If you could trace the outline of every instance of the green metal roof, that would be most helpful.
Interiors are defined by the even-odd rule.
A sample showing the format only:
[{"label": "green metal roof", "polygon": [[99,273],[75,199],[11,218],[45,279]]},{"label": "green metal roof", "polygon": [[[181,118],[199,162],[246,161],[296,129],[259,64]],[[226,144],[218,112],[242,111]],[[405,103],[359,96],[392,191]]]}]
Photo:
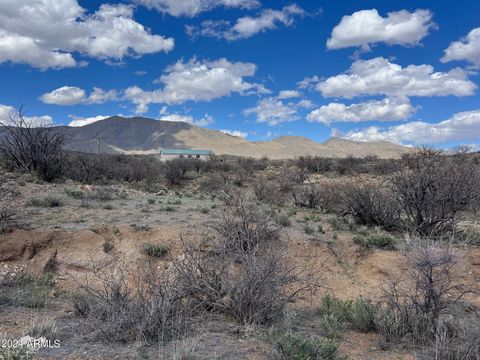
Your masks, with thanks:
[{"label": "green metal roof", "polygon": [[202,150],[182,149],[161,149],[160,152],[163,155],[211,155],[213,151],[209,150]]}]

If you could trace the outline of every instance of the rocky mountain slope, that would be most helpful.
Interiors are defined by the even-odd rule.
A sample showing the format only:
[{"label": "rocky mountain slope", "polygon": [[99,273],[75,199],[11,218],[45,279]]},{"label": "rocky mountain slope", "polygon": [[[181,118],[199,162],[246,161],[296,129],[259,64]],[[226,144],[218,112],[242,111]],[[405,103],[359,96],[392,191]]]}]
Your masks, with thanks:
[{"label": "rocky mountain slope", "polygon": [[398,157],[409,149],[389,142],[356,142],[335,138],[329,140],[323,143],[318,143],[308,138],[297,136],[283,136],[270,141],[253,142],[217,131],[198,127],[186,123],[155,120],[141,117],[125,118],[116,116],[81,127],[63,127],[66,137],[66,149],[87,152],[95,152],[140,154],[157,153],[160,148],[176,148],[209,149],[220,155],[233,155],[260,158],[266,156],[272,159],[279,159],[292,158],[308,154],[329,157],[335,157],[375,155],[382,158],[389,158]]}]

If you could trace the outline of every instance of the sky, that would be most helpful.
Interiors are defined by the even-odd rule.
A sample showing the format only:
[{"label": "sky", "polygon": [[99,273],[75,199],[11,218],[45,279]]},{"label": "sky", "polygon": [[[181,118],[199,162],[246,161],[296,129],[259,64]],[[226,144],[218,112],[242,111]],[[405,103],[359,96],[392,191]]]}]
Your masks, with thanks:
[{"label": "sky", "polygon": [[108,2],[89,0],[0,0],[0,122],[5,123],[21,106],[26,120],[36,125],[58,125],[81,126],[115,115],[148,117],[161,120],[182,121],[255,141],[262,141],[289,135],[304,136],[320,142],[334,136],[357,141],[385,140],[406,145],[423,145],[449,149],[463,144],[480,150],[480,2],[469,0],[446,1],[430,0],[334,0],[317,1],[249,0],[129,0]]}]

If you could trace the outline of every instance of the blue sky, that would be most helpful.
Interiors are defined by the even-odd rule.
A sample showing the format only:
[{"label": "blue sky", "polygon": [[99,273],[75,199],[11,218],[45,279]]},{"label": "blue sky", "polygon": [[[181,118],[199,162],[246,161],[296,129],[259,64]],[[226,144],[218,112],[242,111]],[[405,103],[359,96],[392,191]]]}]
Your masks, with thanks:
[{"label": "blue sky", "polygon": [[480,147],[480,100],[478,91],[480,60],[480,2],[460,0],[454,3],[443,1],[299,1],[231,0],[132,0],[106,2],[89,0],[2,0],[0,7],[0,119],[5,119],[22,104],[30,121],[80,126],[111,115],[140,116],[177,121],[185,121],[212,129],[227,131],[254,141],[265,140],[284,135],[301,135],[321,142],[333,135],[360,141],[385,140],[414,145],[424,144],[445,148],[463,144]]}]

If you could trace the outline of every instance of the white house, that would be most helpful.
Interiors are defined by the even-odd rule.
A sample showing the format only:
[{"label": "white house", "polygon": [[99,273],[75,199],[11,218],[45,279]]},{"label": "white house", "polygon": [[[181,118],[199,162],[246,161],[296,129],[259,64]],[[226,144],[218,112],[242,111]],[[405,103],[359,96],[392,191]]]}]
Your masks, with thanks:
[{"label": "white house", "polygon": [[213,153],[211,150],[203,150],[181,149],[160,149],[160,161],[166,161],[179,158],[186,158],[202,160],[208,160],[212,157]]}]

